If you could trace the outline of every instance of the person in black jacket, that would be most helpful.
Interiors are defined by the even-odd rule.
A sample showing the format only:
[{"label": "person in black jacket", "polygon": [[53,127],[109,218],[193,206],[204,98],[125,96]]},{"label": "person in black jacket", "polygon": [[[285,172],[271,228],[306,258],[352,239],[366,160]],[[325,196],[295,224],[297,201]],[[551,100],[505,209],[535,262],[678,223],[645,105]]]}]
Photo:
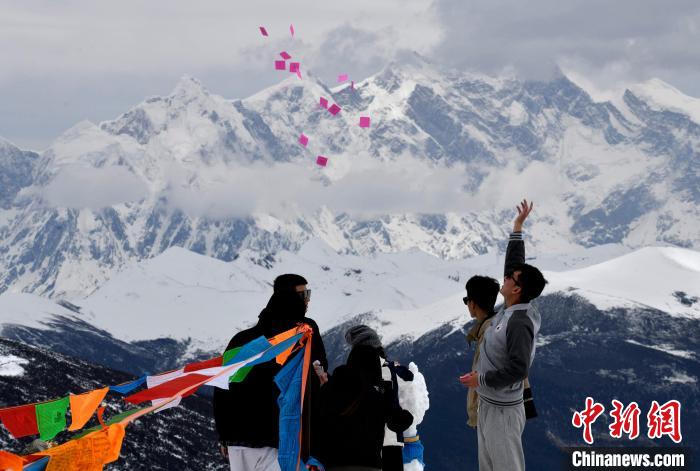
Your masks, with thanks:
[{"label": "person in black jacket", "polygon": [[[279,409],[277,401],[280,392],[273,379],[282,367],[272,361],[254,366],[243,382],[229,384],[229,390],[215,388],[213,402],[216,427],[219,437],[221,453],[228,458],[232,471],[274,471],[280,469],[277,459],[279,440]],[[306,279],[297,274],[286,274],[277,277],[274,282],[273,293],[267,305],[260,314],[256,325],[235,335],[227,345],[226,350],[241,346],[260,336],[270,338],[303,322],[313,328],[311,357],[326,371],[328,365],[324,346],[316,322],[305,316],[310,298]],[[317,456],[320,444],[316,437],[320,415],[319,399],[320,383],[317,374],[310,369],[304,401],[304,417],[302,421],[302,457],[305,461],[309,455]],[[302,350],[295,354],[304,354]]]},{"label": "person in black jacket", "polygon": [[398,405],[390,391],[386,388],[382,378],[383,349],[376,333],[367,326],[357,326],[350,330],[358,333],[358,327],[363,331],[357,335],[346,335],[347,341],[354,343],[345,365],[336,368],[326,384],[321,389],[322,442],[321,461],[328,471],[382,471],[382,450],[386,425],[393,431],[399,433],[407,429],[413,421],[412,415]]}]

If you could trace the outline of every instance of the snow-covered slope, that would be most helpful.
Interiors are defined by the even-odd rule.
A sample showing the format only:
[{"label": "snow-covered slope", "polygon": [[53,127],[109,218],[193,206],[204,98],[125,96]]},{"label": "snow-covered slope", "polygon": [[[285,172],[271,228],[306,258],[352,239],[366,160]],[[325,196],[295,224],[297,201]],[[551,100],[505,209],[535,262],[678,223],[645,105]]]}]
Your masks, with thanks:
[{"label": "snow-covered slope", "polygon": [[[168,96],[150,98],[113,120],[98,124],[82,122],[70,129],[42,154],[25,153],[5,141],[0,146],[0,288],[55,296],[84,297],[120,270],[176,246],[229,262],[248,249],[261,257],[284,250],[296,251],[309,239],[320,238],[337,251],[363,255],[417,249],[444,258],[458,259],[501,249],[514,202],[527,195],[539,203],[532,220],[533,244],[543,252],[564,253],[583,247],[621,243],[633,248],[663,244],[699,248],[700,124],[693,119],[694,100],[654,83],[626,91],[619,104],[597,102],[563,75],[542,83],[441,70],[418,56],[392,65],[355,86],[331,90],[309,73],[301,80],[293,77],[243,100],[230,100],[214,95],[195,79],[185,76]],[[321,95],[344,109],[335,117],[317,105]],[[329,155],[331,164],[323,170],[313,163],[317,154]],[[372,117],[371,129],[359,128],[356,120],[363,114]],[[307,149],[297,143],[302,131],[311,139]]]},{"label": "snow-covered slope", "polygon": [[[121,341],[131,342],[167,338],[186,344],[188,355],[221,350],[233,333],[253,324],[270,296],[273,277],[286,272],[302,273],[308,280],[313,295],[308,314],[326,331],[359,317],[381,331],[387,343],[415,339],[449,324],[458,330],[469,318],[461,301],[464,283],[472,274],[487,274],[501,280],[503,257],[495,253],[458,261],[446,261],[418,251],[364,257],[338,254],[320,240],[313,240],[303,246],[299,252],[280,252],[275,259],[260,260],[245,252],[233,262],[224,262],[174,247],[157,257],[124,270],[87,298],[73,301],[81,309],[77,313],[34,295],[0,294],[0,325],[23,325],[34,328],[52,328],[57,317],[85,322]],[[545,293],[582,296],[602,311],[615,308],[651,308],[676,316],[700,319],[700,253],[691,250],[666,247],[651,247],[628,253],[622,246],[608,246],[585,250],[565,256],[532,256],[528,261],[541,267],[550,281]]]},{"label": "snow-covered slope", "polygon": [[[583,268],[566,271],[547,271],[547,261],[535,259],[529,262],[542,267],[549,282],[543,294],[578,295],[602,311],[618,308],[635,309],[654,309],[670,315],[700,320],[700,252],[684,249],[664,247],[648,247],[634,252]],[[446,298],[411,310],[399,309],[379,309],[365,316],[363,320],[382,333],[384,342],[411,341],[445,326],[452,326],[452,330],[459,330],[468,319],[461,300],[464,291],[459,291]],[[478,273],[486,273],[499,279],[499,272],[487,270]]]}]

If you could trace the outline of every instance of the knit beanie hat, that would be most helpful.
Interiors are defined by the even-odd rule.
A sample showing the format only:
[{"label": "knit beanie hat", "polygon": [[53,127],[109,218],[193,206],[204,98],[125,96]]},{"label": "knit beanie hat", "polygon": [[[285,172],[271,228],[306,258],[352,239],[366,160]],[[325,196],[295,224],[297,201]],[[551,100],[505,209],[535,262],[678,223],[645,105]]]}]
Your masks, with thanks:
[{"label": "knit beanie hat", "polygon": [[368,326],[364,325],[359,325],[351,328],[345,333],[345,341],[353,347],[363,345],[369,346],[375,348],[381,348],[382,346],[381,340],[377,332]]}]

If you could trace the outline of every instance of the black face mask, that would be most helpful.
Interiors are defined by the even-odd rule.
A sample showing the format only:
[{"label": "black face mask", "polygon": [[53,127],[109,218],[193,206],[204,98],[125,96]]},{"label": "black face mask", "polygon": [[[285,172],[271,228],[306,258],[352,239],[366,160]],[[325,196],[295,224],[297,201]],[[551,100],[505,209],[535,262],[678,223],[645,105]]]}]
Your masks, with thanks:
[{"label": "black face mask", "polygon": [[[303,321],[306,311],[306,304],[302,295],[293,291],[281,292],[273,293],[265,309],[260,313],[259,320],[267,330],[274,331],[282,331],[291,328],[299,322]],[[273,332],[275,334],[280,332]]]}]

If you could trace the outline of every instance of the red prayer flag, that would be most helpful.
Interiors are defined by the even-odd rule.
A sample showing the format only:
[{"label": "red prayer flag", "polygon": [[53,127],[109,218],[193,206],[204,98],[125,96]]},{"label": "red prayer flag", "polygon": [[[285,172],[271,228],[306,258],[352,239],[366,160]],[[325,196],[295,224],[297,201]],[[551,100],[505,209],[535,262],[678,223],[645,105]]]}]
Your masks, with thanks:
[{"label": "red prayer flag", "polygon": [[[196,384],[204,382],[212,376],[193,373],[185,376],[182,376],[161,384],[152,388],[146,389],[123,399],[133,404],[138,404],[150,400],[169,398],[180,394],[180,391]],[[181,394],[182,397],[186,397],[196,392],[197,388],[195,388],[185,393]]]},{"label": "red prayer flag", "polygon": [[218,357],[191,364],[185,366],[183,372],[190,372],[210,368],[219,367],[223,365],[223,357]]},{"label": "red prayer flag", "polygon": [[18,438],[30,435],[35,435],[39,433],[36,414],[35,404],[30,404],[21,406],[0,409],[0,419],[11,434],[16,438]]}]

